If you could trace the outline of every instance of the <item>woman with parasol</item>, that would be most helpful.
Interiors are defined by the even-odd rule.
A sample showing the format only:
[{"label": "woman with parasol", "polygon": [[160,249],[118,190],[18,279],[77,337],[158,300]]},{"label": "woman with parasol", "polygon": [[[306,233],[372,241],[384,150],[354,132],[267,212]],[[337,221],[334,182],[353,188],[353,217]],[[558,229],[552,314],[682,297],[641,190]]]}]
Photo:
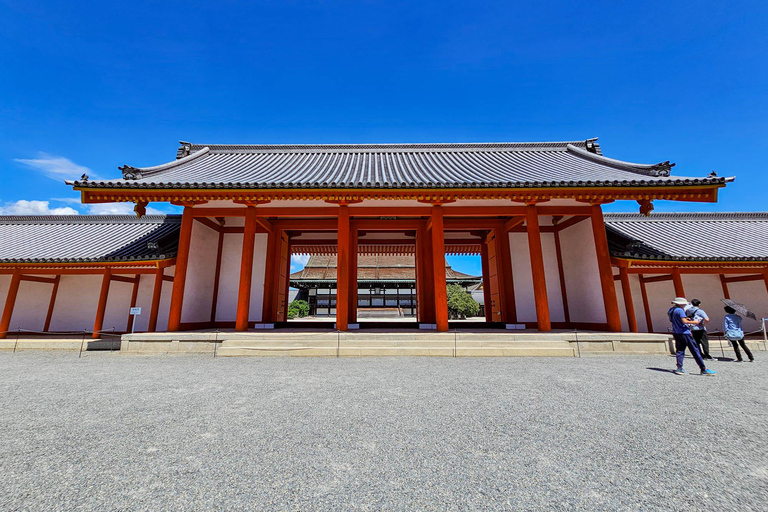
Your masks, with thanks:
[{"label": "woman with parasol", "polygon": [[727,299],[722,300],[726,305],[724,309],[727,314],[724,317],[723,331],[727,339],[732,342],[738,363],[743,361],[739,348],[740,343],[750,362],[754,362],[754,357],[745,342],[742,326],[742,317],[736,314],[737,310],[743,314],[751,318],[756,319],[756,315],[750,311],[743,305]]}]

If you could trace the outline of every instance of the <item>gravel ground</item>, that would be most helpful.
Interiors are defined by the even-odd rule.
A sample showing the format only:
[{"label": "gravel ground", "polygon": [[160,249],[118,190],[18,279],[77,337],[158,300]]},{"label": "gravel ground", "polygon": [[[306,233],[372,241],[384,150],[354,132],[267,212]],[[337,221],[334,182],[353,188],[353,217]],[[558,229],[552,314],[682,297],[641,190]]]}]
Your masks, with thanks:
[{"label": "gravel ground", "polygon": [[381,358],[359,359],[269,358],[214,358],[198,356],[129,356],[116,353],[25,353],[0,353],[0,510],[236,510],[240,509],[553,510],[766,510],[768,498],[768,356],[757,351],[758,363],[715,362],[718,377],[674,376],[674,358],[662,356],[572,358]]}]

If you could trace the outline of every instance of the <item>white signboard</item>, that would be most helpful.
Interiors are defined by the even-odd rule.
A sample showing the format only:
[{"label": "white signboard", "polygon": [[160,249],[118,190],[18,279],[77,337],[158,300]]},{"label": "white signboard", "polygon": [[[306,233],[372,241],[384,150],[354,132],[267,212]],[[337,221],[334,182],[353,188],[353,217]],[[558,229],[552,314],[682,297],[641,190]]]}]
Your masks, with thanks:
[{"label": "white signboard", "polygon": [[140,315],[141,313],[141,307],[133,307],[131,308],[130,309],[130,314],[133,315]]}]

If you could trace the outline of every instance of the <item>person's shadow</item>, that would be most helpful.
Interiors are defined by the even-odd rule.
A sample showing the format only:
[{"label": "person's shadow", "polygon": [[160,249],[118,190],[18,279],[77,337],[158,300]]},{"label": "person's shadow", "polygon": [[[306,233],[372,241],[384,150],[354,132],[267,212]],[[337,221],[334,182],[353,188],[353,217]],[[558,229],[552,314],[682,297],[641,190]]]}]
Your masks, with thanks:
[{"label": "person's shadow", "polygon": [[646,369],[654,371],[668,373],[673,373],[674,375],[674,370],[664,368],[648,367]]}]

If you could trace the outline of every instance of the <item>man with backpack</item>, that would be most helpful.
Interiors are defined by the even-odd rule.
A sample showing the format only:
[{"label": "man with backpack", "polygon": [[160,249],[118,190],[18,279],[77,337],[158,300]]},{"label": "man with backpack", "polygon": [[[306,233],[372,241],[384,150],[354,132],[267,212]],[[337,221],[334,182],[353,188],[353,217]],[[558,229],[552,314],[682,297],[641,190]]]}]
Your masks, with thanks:
[{"label": "man with backpack", "polygon": [[676,357],[677,367],[674,373],[678,375],[687,375],[688,373],[683,367],[686,347],[689,349],[701,371],[701,375],[711,376],[716,375],[716,371],[707,368],[701,356],[695,341],[692,336],[689,326],[699,323],[698,321],[688,318],[685,312],[688,302],[685,298],[677,297],[672,302],[672,306],[668,312],[668,316],[673,327],[673,334],[676,344]]},{"label": "man with backpack", "polygon": [[701,301],[698,299],[692,299],[690,306],[686,311],[687,316],[698,323],[691,325],[692,336],[698,347],[701,353],[702,359],[707,360],[713,360],[709,352],[708,336],[706,326],[709,321],[709,317],[704,310],[700,309]]}]

